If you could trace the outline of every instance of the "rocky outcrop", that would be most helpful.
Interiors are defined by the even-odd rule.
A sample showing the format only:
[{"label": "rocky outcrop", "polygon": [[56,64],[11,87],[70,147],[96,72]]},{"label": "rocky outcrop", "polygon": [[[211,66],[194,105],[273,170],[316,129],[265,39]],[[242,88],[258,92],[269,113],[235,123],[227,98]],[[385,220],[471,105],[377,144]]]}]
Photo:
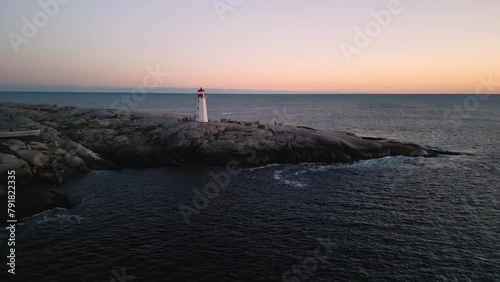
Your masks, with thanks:
[{"label": "rocky outcrop", "polygon": [[3,179],[7,179],[6,175],[8,171],[14,170],[16,172],[18,179],[17,183],[21,185],[31,184],[33,177],[31,169],[27,163],[23,160],[18,158],[14,155],[5,154],[0,152],[0,173],[3,177]]},{"label": "rocky outcrop", "polygon": [[[45,189],[41,189],[27,188],[29,189],[17,190],[16,193],[16,218],[21,219],[41,212],[47,210],[59,207],[68,208],[74,205],[66,195]],[[0,186],[0,198],[6,202],[7,189],[3,186]],[[3,213],[0,213],[0,226],[6,224],[7,216],[7,212]]]},{"label": "rocky outcrop", "polygon": [[[89,167],[97,169],[103,169],[112,168],[113,164],[109,161],[101,159],[97,154],[80,145],[68,140],[61,139],[58,141],[45,140],[37,137],[18,137],[26,142],[26,146],[24,141],[13,139],[5,141],[0,139],[0,171],[0,177],[5,177],[8,170],[16,170],[16,183],[21,186],[36,183],[61,183],[64,179],[77,174],[86,173],[90,171]],[[38,138],[37,142],[29,139]]]},{"label": "rocky outcrop", "polygon": [[[317,162],[321,163],[346,162],[397,155],[416,156],[432,156],[445,152],[423,146],[382,139],[364,138],[345,132],[326,131],[297,126],[273,125],[254,123],[216,122],[200,123],[176,114],[81,108],[77,107],[59,107],[51,105],[4,104],[0,106],[0,111],[15,113],[16,118],[43,130],[38,140],[9,140],[4,142],[9,149],[35,167],[42,167],[54,160],[69,168],[83,171],[94,168],[111,166],[107,159],[121,166],[134,166],[138,167],[197,163],[224,166],[230,161],[236,161],[243,166],[252,166],[273,163],[288,163]],[[48,158],[41,156],[48,153]]]},{"label": "rocky outcrop", "polygon": [[42,153],[38,151],[34,150],[19,150],[15,152],[19,157],[27,161],[31,166],[36,167],[41,167],[46,166],[50,158]]},{"label": "rocky outcrop", "polygon": [[[360,137],[351,133],[319,130],[300,126],[274,125],[226,120],[219,122],[202,123],[191,121],[188,117],[177,114],[66,107],[52,105],[0,104],[0,131],[14,128],[41,129],[41,135],[10,138],[0,138],[0,177],[6,179],[7,171],[16,170],[16,185],[21,187],[43,182],[60,183],[73,175],[86,173],[93,169],[113,169],[119,166],[145,167],[150,166],[201,164],[224,166],[229,164],[243,166],[258,166],[273,163],[300,163],[307,162],[322,163],[345,162],[399,155],[410,156],[432,156],[452,153],[415,144],[382,139]],[[52,207],[69,205],[66,197],[52,191],[41,191],[26,188],[19,190],[22,214],[27,215]],[[0,198],[5,198],[5,188],[0,185]]]}]

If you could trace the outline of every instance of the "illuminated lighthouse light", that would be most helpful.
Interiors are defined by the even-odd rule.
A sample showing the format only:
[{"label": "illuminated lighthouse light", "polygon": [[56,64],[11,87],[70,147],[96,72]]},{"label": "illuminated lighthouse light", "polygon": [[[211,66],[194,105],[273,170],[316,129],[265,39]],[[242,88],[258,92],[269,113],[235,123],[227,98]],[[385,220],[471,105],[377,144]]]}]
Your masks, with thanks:
[{"label": "illuminated lighthouse light", "polygon": [[198,91],[196,118],[197,121],[202,122],[208,122],[208,117],[207,106],[205,90],[201,87]]}]

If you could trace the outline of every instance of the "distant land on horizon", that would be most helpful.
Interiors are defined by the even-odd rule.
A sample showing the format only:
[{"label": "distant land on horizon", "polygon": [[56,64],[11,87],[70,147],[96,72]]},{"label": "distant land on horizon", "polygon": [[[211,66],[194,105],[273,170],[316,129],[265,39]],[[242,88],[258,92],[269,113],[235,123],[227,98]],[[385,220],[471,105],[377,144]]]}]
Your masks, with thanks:
[{"label": "distant land on horizon", "polygon": [[[337,95],[348,95],[352,94],[371,95],[470,95],[475,93],[390,93],[368,92],[341,92],[333,90],[331,91],[301,91],[279,90],[266,90],[236,89],[213,88],[202,86],[211,94],[296,94]],[[92,87],[62,86],[39,86],[33,85],[27,86],[5,85],[0,85],[0,92],[38,92],[45,93],[49,92],[64,93],[116,93],[131,92],[134,87]],[[158,94],[190,94],[195,93],[199,87],[187,88],[165,87],[159,87],[161,88],[149,89],[148,88],[147,93]],[[492,95],[498,95],[499,93],[492,93]]]}]

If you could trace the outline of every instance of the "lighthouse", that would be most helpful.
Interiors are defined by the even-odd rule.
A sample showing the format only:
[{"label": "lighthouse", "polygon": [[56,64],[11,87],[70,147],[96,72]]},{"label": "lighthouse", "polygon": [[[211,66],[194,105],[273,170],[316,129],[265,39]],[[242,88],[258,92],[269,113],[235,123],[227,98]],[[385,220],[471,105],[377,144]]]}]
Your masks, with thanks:
[{"label": "lighthouse", "polygon": [[198,91],[197,105],[196,120],[200,122],[208,122],[208,118],[207,107],[205,90],[201,87]]}]

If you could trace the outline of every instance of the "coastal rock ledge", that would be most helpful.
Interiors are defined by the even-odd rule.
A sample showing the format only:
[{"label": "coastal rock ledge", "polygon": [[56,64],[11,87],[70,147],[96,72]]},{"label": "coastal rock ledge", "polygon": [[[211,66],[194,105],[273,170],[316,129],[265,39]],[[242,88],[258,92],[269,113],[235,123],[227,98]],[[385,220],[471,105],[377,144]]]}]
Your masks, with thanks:
[{"label": "coastal rock ledge", "polygon": [[230,162],[236,162],[241,166],[259,166],[274,163],[302,163],[306,162],[321,163],[348,162],[359,160],[401,155],[406,156],[424,156],[428,157],[450,153],[433,148],[391,140],[360,137],[348,132],[327,131],[298,126],[234,122],[214,122],[202,123],[190,120],[185,116],[169,113],[149,112],[73,107],[59,107],[54,105],[0,104],[0,123],[5,131],[6,126],[19,127],[21,122],[24,127],[40,129],[40,136],[12,138],[0,138],[0,175],[10,168],[22,168],[29,179],[38,179],[41,175],[36,172],[43,171],[49,176],[53,171],[79,173],[86,172],[90,169],[109,169],[117,167],[139,167],[198,164],[225,166]]},{"label": "coastal rock ledge", "polygon": [[[21,218],[55,207],[69,207],[73,204],[67,196],[53,190],[50,185],[44,189],[31,185],[42,183],[61,183],[75,176],[87,173],[91,170],[102,170],[126,167],[141,167],[200,164],[205,165],[241,167],[260,166],[273,163],[285,164],[310,162],[320,163],[348,162],[396,155],[429,157],[452,153],[414,144],[376,138],[363,138],[347,132],[327,131],[298,126],[227,121],[202,123],[193,121],[188,117],[177,114],[73,107],[59,107],[55,105],[0,104],[0,178],[7,180],[7,171],[16,170],[16,197],[18,214]],[[7,186],[0,182],[0,200],[7,204]],[[6,214],[2,214],[0,218],[4,222]]]}]

